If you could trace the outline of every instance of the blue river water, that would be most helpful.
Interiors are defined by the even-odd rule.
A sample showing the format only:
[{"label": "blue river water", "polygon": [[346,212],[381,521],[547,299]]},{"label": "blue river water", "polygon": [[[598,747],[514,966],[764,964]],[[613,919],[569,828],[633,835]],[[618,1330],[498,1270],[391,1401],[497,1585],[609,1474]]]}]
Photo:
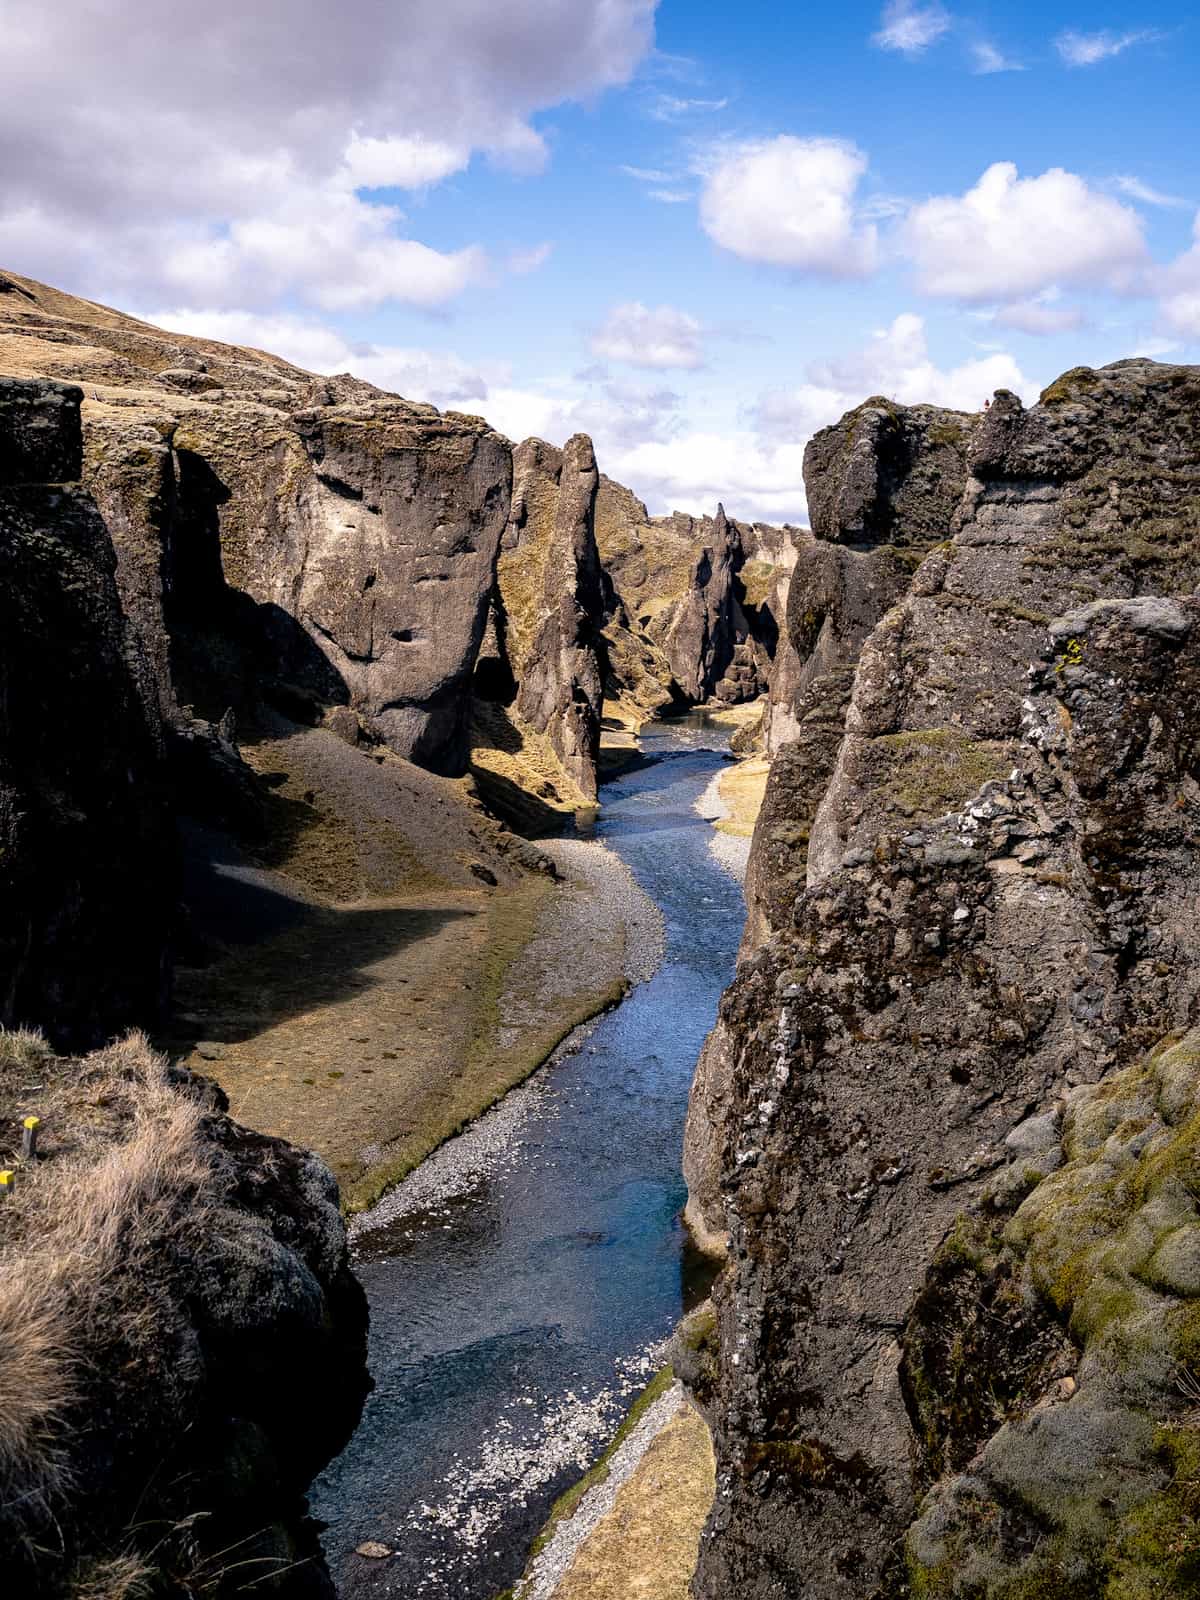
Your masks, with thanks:
[{"label": "blue river water", "polygon": [[[342,1596],[391,1595],[413,1600],[490,1600],[513,1583],[553,1501],[602,1449],[628,1405],[659,1364],[660,1346],[686,1308],[690,1260],[679,1215],[686,1196],[680,1169],[683,1122],[697,1055],[732,971],[745,915],[741,890],[710,854],[711,827],[693,805],[726,760],[724,731],[694,720],[657,726],[643,734],[644,763],[605,785],[595,835],[623,858],[666,919],[666,955],[655,976],[599,1021],[581,1046],[539,1073],[511,1150],[469,1193],[364,1238],[355,1258],[371,1307],[370,1363],[376,1386],[354,1440],[316,1483],[311,1501]],[[381,1541],[395,1554],[371,1561],[353,1553],[363,1540]]]}]

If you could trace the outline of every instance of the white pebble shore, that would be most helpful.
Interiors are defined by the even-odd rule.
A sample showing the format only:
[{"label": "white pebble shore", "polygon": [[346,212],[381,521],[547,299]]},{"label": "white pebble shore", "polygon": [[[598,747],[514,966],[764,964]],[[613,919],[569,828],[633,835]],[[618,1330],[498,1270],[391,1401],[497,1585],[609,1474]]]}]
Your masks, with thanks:
[{"label": "white pebble shore", "polygon": [[602,1519],[613,1507],[619,1490],[631,1477],[654,1439],[674,1417],[685,1402],[681,1385],[677,1381],[651,1405],[609,1459],[607,1477],[589,1488],[570,1517],[562,1519],[555,1527],[548,1542],[536,1558],[528,1574],[515,1589],[516,1600],[550,1600],[581,1547]]}]

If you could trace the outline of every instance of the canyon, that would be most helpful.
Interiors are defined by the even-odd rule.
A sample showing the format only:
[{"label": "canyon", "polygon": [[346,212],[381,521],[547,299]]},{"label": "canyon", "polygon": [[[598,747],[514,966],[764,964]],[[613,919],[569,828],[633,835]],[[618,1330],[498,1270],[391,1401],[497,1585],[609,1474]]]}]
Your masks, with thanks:
[{"label": "canyon", "polygon": [[[1195,1584],[1200,1199],[1196,959],[1200,370],[1140,359],[1066,373],[1030,408],[1004,390],[978,415],[870,397],[806,447],[809,529],[649,511],[603,472],[589,438],[511,443],[480,418],[412,403],[348,376],[318,377],[262,352],[174,334],[6,272],[0,290],[0,1143],[17,1182],[0,1215],[4,1270],[22,1285],[0,1346],[0,1533],[29,1595],[237,1593],[222,1553],[243,1546],[271,1593],[307,1598],[335,1592],[304,1497],[320,1473],[319,1512],[368,1497],[372,1458],[393,1436],[370,1420],[343,1457],[369,1392],[363,1276],[394,1367],[405,1366],[407,1278],[388,1275],[435,1236],[418,1232],[377,1268],[347,1251],[346,1215],[360,1240],[486,1109],[553,1057],[546,1088],[610,1149],[638,1105],[591,1110],[604,1064],[646,1098],[647,1158],[625,1149],[628,1194],[676,1169],[618,1227],[523,1166],[437,1221],[475,1273],[506,1250],[538,1281],[520,1206],[545,1191],[558,1247],[593,1253],[562,1304],[632,1281],[657,1251],[674,1277],[648,1321],[604,1359],[651,1351],[686,1311],[669,1356],[690,1398],[645,1458],[692,1485],[671,1579],[697,1598],[1151,1599]],[[722,773],[731,718],[766,785],[745,864],[745,927],[734,887],[695,845],[699,791]],[[628,1556],[615,1532],[664,1499],[639,1469],[560,1592],[586,1600]],[[394,1551],[368,1556],[333,1533],[342,1593],[385,1592]],[[677,1211],[685,1199],[689,1235],[709,1260],[700,1292],[681,1294]],[[461,1584],[543,1581],[510,1549]],[[653,1033],[686,994],[669,1094]],[[722,739],[687,745],[686,711],[724,718]],[[45,1124],[42,1161],[21,1163],[21,1124],[31,1112]],[[70,1230],[83,1217],[107,1272],[89,1277]],[[615,1241],[631,1253],[619,1282],[589,1263]],[[400,1404],[392,1365],[376,1406]],[[437,1253],[421,1281],[450,1282]]]}]

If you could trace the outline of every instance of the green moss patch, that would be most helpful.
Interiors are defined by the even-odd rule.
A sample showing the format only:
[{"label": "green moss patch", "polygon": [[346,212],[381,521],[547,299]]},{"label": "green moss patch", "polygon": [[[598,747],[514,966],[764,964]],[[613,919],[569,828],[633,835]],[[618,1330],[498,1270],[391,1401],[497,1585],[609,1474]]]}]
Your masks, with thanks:
[{"label": "green moss patch", "polygon": [[860,780],[861,787],[875,790],[903,814],[910,817],[934,817],[959,808],[987,782],[1001,778],[1009,766],[1007,746],[974,739],[958,727],[936,727],[881,736],[865,741]]}]

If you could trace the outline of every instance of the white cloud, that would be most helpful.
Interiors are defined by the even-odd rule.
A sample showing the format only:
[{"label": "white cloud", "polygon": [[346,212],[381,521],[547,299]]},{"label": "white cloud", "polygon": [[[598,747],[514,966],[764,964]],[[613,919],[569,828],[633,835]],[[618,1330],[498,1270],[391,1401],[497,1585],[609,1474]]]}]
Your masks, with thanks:
[{"label": "white cloud", "polygon": [[166,13],[157,0],[122,0],[119,17],[91,0],[7,0],[0,76],[0,230],[7,265],[95,294],[140,301],[186,297],[231,308],[288,291],[322,306],[363,306],[394,298],[429,307],[461,293],[482,271],[482,252],[469,237],[434,248],[416,239],[398,210],[369,206],[356,191],[383,187],[422,188],[463,170],[475,151],[516,170],[536,169],[547,160],[546,144],[531,119],[541,110],[627,82],[652,47],[655,0],[511,0],[501,9],[487,0],[440,0],[436,6],[380,7],[375,1],[219,0]]},{"label": "white cloud", "polygon": [[700,204],[701,224],[718,245],[746,259],[839,278],[861,277],[873,271],[879,259],[876,228],[856,218],[854,206],[857,188],[868,164],[866,156],[853,145],[830,139],[785,136],[744,144],[720,154],[707,174]]},{"label": "white cloud", "polygon": [[1160,311],[1165,328],[1171,333],[1190,339],[1200,339],[1200,211],[1194,219],[1193,232],[1194,242],[1191,248],[1155,275],[1157,287],[1160,293]]},{"label": "white cloud", "polygon": [[923,319],[909,312],[897,316],[887,328],[875,332],[864,347],[836,361],[809,364],[806,382],[795,388],[770,390],[761,396],[754,415],[759,433],[767,440],[784,441],[807,438],[816,430],[831,423],[872,394],[880,394],[901,404],[929,403],[959,410],[976,411],[997,388],[1007,388],[1029,397],[1037,392],[1010,355],[999,351],[943,370],[934,363],[929,352]]},{"label": "white cloud", "polygon": [[612,308],[603,324],[590,337],[590,347],[593,353],[603,358],[645,367],[695,369],[703,364],[704,356],[702,345],[703,328],[698,320],[680,309],[667,305],[650,308],[640,302],[625,302]]},{"label": "white cloud", "polygon": [[754,520],[803,521],[807,515],[802,472],[803,444],[791,444],[771,449],[749,431],[723,432],[698,429],[667,441],[639,443],[602,469],[634,489],[653,511],[677,509],[696,515],[712,514],[720,500],[732,516]]},{"label": "white cloud", "polygon": [[670,173],[658,169],[644,168],[628,165],[622,165],[619,169],[623,174],[639,181],[651,183],[663,183],[671,181]]},{"label": "white cloud", "polygon": [[592,437],[602,471],[619,476],[618,466],[627,452],[641,444],[663,442],[673,437],[680,427],[680,396],[668,388],[610,380],[601,368],[582,385],[556,380],[537,390],[505,385],[491,386],[483,409],[490,423],[515,441],[536,435],[560,446],[574,432],[583,431]]},{"label": "white cloud", "polygon": [[260,314],[244,310],[209,310],[177,309],[149,313],[144,320],[177,332],[265,350],[318,374],[349,373],[408,399],[427,402],[442,408],[479,410],[490,389],[484,373],[452,353],[351,341],[334,329],[320,322],[288,313]]},{"label": "white cloud", "polygon": [[1117,33],[1111,30],[1102,30],[1090,33],[1069,29],[1059,34],[1054,42],[1060,56],[1066,64],[1075,67],[1090,66],[1118,55],[1135,44],[1152,41],[1162,36],[1155,30],[1140,30]]},{"label": "white cloud", "polygon": [[879,30],[872,37],[872,43],[883,49],[898,51],[911,57],[921,54],[952,28],[952,18],[940,4],[916,5],[909,0],[890,0],[883,13]]},{"label": "white cloud", "polygon": [[658,121],[673,121],[697,113],[713,113],[724,109],[728,104],[728,98],[705,99],[701,98],[683,98],[662,94],[656,100],[650,108],[650,115]]},{"label": "white cloud", "polygon": [[803,521],[807,517],[802,471],[804,445],[817,429],[832,423],[871,394],[882,393],[904,404],[927,402],[974,412],[996,388],[1010,388],[1032,401],[1038,391],[1011,356],[1001,350],[943,370],[931,358],[922,318],[906,313],[872,336],[865,346],[838,360],[812,364],[798,387],[767,391],[739,426],[689,425],[679,396],[669,389],[612,382],[602,367],[533,389],[492,386],[482,408],[490,421],[515,440],[533,434],[559,444],[578,429],[593,437],[601,470],[632,488],[653,511],[679,510],[710,514],[720,499],[732,515],[776,521]]},{"label": "white cloud", "polygon": [[682,204],[691,201],[694,197],[690,192],[679,190],[652,189],[647,191],[647,198],[663,204]]},{"label": "white cloud", "polygon": [[990,318],[994,324],[1035,335],[1051,335],[1078,329],[1084,325],[1086,319],[1082,310],[1077,307],[1057,306],[1043,296],[1031,300],[1015,302],[997,309]]},{"label": "white cloud", "polygon": [[904,240],[917,268],[919,286],[928,294],[975,301],[1020,299],[1053,284],[1075,284],[1118,289],[1128,287],[1147,257],[1141,220],[1132,209],[1092,188],[1079,176],[1056,167],[1037,177],[1020,179],[1014,163],[994,163],[964,196],[937,196],[915,207],[904,224]]},{"label": "white cloud", "polygon": [[1135,176],[1127,175],[1116,175],[1112,181],[1115,187],[1130,198],[1139,202],[1161,208],[1189,209],[1190,203],[1183,198],[1164,193],[1143,182]]},{"label": "white cloud", "polygon": [[435,183],[466,168],[470,158],[470,149],[417,135],[409,137],[364,138],[353,131],[344,154],[344,164],[351,188],[396,187],[414,189]]},{"label": "white cloud", "polygon": [[1005,56],[1001,50],[991,42],[984,40],[976,40],[969,45],[969,53],[972,63],[972,72],[977,75],[986,75],[1009,71],[1024,71],[1023,65]]}]

